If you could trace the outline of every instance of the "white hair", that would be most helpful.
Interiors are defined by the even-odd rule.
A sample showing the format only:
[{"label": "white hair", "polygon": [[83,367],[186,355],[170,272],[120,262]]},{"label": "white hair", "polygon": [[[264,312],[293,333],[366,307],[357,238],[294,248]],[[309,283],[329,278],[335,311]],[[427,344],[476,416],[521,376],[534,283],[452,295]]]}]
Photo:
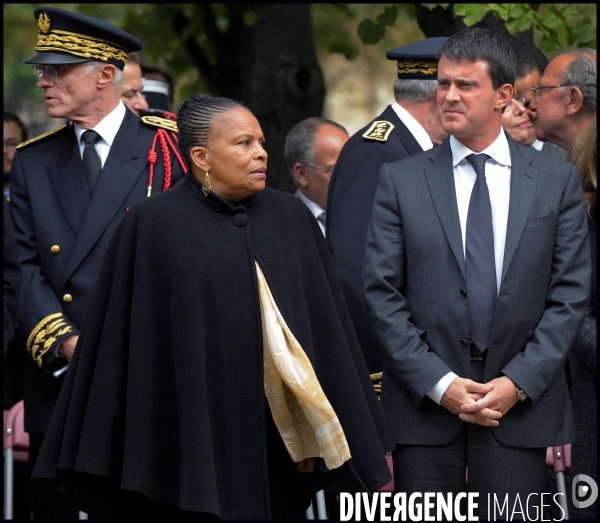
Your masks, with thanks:
[{"label": "white hair", "polygon": [[[91,74],[93,71],[98,70],[101,66],[106,65],[102,62],[96,61],[91,61],[85,65],[85,71],[87,75]],[[122,82],[123,78],[123,74],[122,70],[116,67],[116,73],[114,78],[112,84],[116,85],[118,89]]]}]

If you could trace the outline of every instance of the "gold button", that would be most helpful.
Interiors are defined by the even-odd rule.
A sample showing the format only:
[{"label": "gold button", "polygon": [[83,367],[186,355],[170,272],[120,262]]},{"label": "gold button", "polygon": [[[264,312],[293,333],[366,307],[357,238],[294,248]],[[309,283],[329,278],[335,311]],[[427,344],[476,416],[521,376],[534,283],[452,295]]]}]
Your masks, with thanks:
[{"label": "gold button", "polygon": [[63,297],[63,301],[67,303],[68,303],[72,302],[73,298],[70,294],[65,294]]},{"label": "gold button", "polygon": [[53,254],[57,254],[60,253],[61,249],[60,246],[56,245],[53,245],[50,250]]}]

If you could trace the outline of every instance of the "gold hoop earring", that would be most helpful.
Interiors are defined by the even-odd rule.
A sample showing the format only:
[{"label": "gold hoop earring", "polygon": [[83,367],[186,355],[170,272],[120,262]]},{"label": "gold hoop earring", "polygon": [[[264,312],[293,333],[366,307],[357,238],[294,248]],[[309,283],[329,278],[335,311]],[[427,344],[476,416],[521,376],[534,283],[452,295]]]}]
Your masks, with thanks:
[{"label": "gold hoop earring", "polygon": [[211,184],[208,169],[205,169],[205,183],[207,184],[207,188],[203,183],[202,190],[205,196],[209,196],[208,195],[211,191]]}]

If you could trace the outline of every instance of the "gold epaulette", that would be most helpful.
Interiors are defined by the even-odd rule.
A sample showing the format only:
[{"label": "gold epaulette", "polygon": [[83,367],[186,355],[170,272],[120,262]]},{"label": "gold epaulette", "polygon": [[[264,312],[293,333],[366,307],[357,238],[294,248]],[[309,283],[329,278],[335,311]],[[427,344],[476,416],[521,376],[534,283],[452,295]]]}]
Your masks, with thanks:
[{"label": "gold epaulette", "polygon": [[42,367],[43,357],[52,347],[57,342],[59,342],[59,337],[72,331],[72,326],[68,324],[65,320],[63,313],[54,313],[44,318],[32,331],[27,340],[27,349],[38,366]]},{"label": "gold epaulette", "polygon": [[144,123],[151,126],[165,129],[169,131],[178,132],[177,123],[174,121],[166,119],[161,117],[155,116],[143,116],[141,119]]},{"label": "gold epaulette", "polygon": [[380,372],[379,373],[371,374],[370,376],[378,399],[380,399],[381,390],[382,386],[382,378],[383,374],[384,373]]},{"label": "gold epaulette", "polygon": [[391,122],[385,121],[374,121],[370,127],[362,136],[367,139],[385,142],[388,138],[391,132],[395,126]]},{"label": "gold epaulette", "polygon": [[55,129],[23,142],[16,147],[16,149],[20,149],[25,147],[40,140],[52,135],[63,129],[67,127],[67,125],[65,124]]}]

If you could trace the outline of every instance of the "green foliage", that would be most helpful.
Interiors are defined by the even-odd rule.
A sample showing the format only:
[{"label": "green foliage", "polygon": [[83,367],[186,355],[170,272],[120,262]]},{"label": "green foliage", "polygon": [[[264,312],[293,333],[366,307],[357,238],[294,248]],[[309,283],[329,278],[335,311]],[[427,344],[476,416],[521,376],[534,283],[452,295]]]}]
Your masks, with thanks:
[{"label": "green foliage", "polygon": [[352,60],[357,57],[359,53],[359,49],[353,41],[353,36],[350,30],[350,26],[356,17],[356,13],[352,6],[347,4],[313,4],[311,8],[315,43],[315,48],[343,54],[348,59]]},{"label": "green foliage", "polygon": [[386,27],[394,26],[401,12],[411,19],[415,19],[414,4],[393,4],[385,6],[382,13],[373,19],[369,18],[362,20],[358,27],[357,32],[363,44],[368,45],[373,45],[379,43],[385,35],[386,31]]},{"label": "green foliage", "polygon": [[[454,15],[461,17],[467,27],[479,23],[489,11],[497,18],[503,21],[509,33],[516,35],[532,28],[541,34],[540,48],[544,51],[551,52],[561,48],[584,47],[596,48],[596,4],[541,4],[537,11],[529,4],[514,3],[508,4],[420,4],[431,10],[438,6],[445,9],[452,5]],[[369,18],[362,21],[358,28],[358,34],[365,45],[375,44],[382,40],[386,27],[394,24],[399,12],[397,3],[385,6],[382,14],[373,19]],[[412,18],[414,18],[414,4],[404,4],[400,6]]]},{"label": "green foliage", "polygon": [[[532,28],[541,33],[540,47],[543,51],[551,52],[560,48],[585,47],[596,48],[596,4],[541,4],[537,11],[529,4],[453,4],[454,14],[463,17],[464,25],[471,26],[477,23],[489,12],[504,22],[506,28],[511,34],[516,35]],[[430,9],[436,4],[426,4]]]}]

